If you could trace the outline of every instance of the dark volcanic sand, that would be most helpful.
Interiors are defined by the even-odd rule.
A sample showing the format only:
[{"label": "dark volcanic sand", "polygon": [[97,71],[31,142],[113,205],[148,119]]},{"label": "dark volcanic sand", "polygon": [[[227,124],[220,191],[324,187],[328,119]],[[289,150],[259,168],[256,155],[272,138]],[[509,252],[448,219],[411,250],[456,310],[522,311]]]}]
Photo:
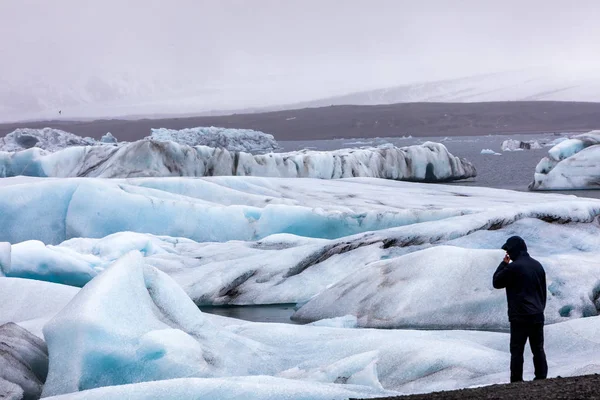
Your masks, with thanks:
[{"label": "dark volcanic sand", "polygon": [[534,381],[510,384],[494,385],[469,389],[404,396],[380,398],[377,400],[457,400],[480,399],[509,399],[532,400],[585,399],[600,399],[600,375],[595,374],[575,377],[550,379],[542,381]]},{"label": "dark volcanic sand", "polygon": [[247,114],[237,114],[225,116],[180,117],[129,120],[121,119],[86,121],[47,121],[0,124],[0,137],[18,128],[26,127],[33,128],[51,127],[65,130],[83,136],[99,138],[107,132],[113,133],[120,141],[134,141],[149,135],[151,128],[167,128],[178,129],[202,126],[216,126],[230,128],[245,128],[258,130],[274,135],[276,140],[311,140],[341,138],[397,137],[411,135],[416,137],[523,133],[588,131],[600,127],[600,103],[558,102],[538,102],[439,103],[405,103],[390,105],[364,106],[336,106]]}]

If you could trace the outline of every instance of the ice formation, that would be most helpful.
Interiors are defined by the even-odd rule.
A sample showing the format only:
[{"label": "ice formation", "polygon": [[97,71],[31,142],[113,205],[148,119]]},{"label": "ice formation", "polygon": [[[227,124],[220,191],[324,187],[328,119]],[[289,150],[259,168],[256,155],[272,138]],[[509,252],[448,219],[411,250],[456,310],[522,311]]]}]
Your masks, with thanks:
[{"label": "ice formation", "polygon": [[36,399],[40,397],[43,383],[45,382],[48,371],[48,355],[45,343],[24,329],[13,323],[0,324],[0,398],[7,399]]},{"label": "ice formation", "polygon": [[159,129],[152,129],[152,133],[147,139],[159,141],[172,141],[182,145],[195,146],[201,145],[216,148],[224,148],[231,152],[266,153],[271,152],[278,149],[279,147],[273,136],[262,132],[248,129],[232,129],[216,127],[196,127],[177,130],[161,128]]},{"label": "ice formation", "polygon": [[[11,321],[39,336],[42,328],[49,350],[50,367],[44,394],[80,398],[163,398],[167,397],[278,398],[359,398],[450,389],[508,381],[509,334],[464,329],[507,329],[508,321],[503,291],[491,289],[491,277],[503,254],[499,248],[506,238],[517,233],[525,238],[531,254],[546,267],[548,282],[546,342],[552,376],[600,372],[597,362],[600,346],[595,339],[600,333],[600,244],[600,201],[569,196],[366,178],[330,180],[245,177],[230,176],[201,178],[69,179],[19,177],[0,180],[0,226],[6,227],[0,233],[0,250],[0,282],[0,324]],[[305,326],[243,322],[200,312],[196,304],[267,304],[300,303],[295,318],[316,322]],[[454,330],[373,330],[359,327],[450,328]],[[0,389],[20,393],[16,384],[0,382]]]},{"label": "ice formation", "polygon": [[0,176],[7,177],[22,175],[45,177],[92,177],[115,178],[189,176],[193,177],[235,175],[241,176],[294,177],[329,179],[353,177],[374,177],[398,180],[438,182],[469,178],[477,175],[474,166],[467,161],[454,156],[441,144],[429,142],[421,145],[398,148],[391,146],[360,149],[349,149],[326,152],[306,151],[257,155],[241,152],[230,152],[225,149],[202,146],[192,147],[175,143],[150,140],[143,140],[116,147],[102,146],[72,147],[49,155],[37,148],[14,153],[0,153]]},{"label": "ice formation", "polygon": [[52,152],[57,151],[72,146],[88,146],[97,144],[95,139],[87,137],[82,137],[71,133],[56,129],[50,128],[37,129],[23,128],[19,128],[0,139],[0,151],[9,152],[20,151],[34,147]]},{"label": "ice formation", "polygon": [[187,238],[200,242],[219,242],[231,240],[257,240],[276,233],[283,233],[320,238],[337,238],[363,232],[413,224],[483,211],[490,208],[535,205],[577,199],[555,195],[543,195],[473,187],[432,185],[367,178],[334,180],[299,179],[295,180],[251,177],[215,177],[199,179],[183,178],[152,178],[123,180],[19,178],[0,179],[0,227],[0,241],[15,243],[31,240],[39,240],[46,244],[58,244],[70,238],[101,238],[114,233],[126,231]]},{"label": "ice formation", "polygon": [[106,133],[106,134],[101,137],[100,141],[101,143],[110,144],[117,144],[117,139],[109,132]]},{"label": "ice formation", "polygon": [[[264,304],[305,302],[318,295],[298,313],[299,318],[311,320],[349,315],[359,316],[359,326],[369,326],[384,321],[389,327],[434,326],[505,328],[508,321],[502,311],[502,293],[491,289],[490,277],[503,254],[497,250],[506,238],[517,233],[524,236],[534,256],[548,268],[549,288],[556,291],[548,308],[548,322],[596,314],[594,292],[596,291],[600,229],[595,223],[600,213],[600,201],[566,196],[516,192],[484,188],[432,185],[361,178],[341,180],[296,180],[232,177],[196,179],[141,179],[105,181],[86,179],[55,180],[9,185],[0,190],[7,203],[0,208],[8,226],[20,227],[2,233],[2,240],[12,241],[12,261],[4,273],[9,276],[33,278],[81,286],[132,249],[143,253],[145,262],[170,275],[197,304]],[[398,269],[399,281],[410,278],[415,290],[433,294],[418,299],[408,296],[403,311],[374,322],[364,316],[388,310],[361,300],[361,292],[377,305],[393,303],[395,274],[385,286],[393,290],[377,290],[378,268]],[[467,320],[450,312],[436,313],[424,306],[440,304],[434,289],[444,284],[459,299],[455,309],[473,305]],[[350,299],[338,295],[338,283],[351,285],[355,276],[364,284],[372,283],[374,296],[369,290],[348,291]],[[461,282],[471,275],[481,283],[478,292],[461,293],[461,288],[444,282]],[[9,210],[17,198],[19,210],[34,210],[39,198],[56,199],[56,207],[47,200],[44,215]],[[437,280],[432,287],[420,279],[419,273],[429,273]],[[423,308],[423,312],[409,316],[409,311]],[[411,283],[401,287],[413,291]],[[444,275],[443,271],[451,271],[457,275]],[[312,308],[310,316],[300,316]],[[37,220],[35,227],[27,221]]]},{"label": "ice formation", "polygon": [[74,287],[60,284],[28,279],[0,277],[0,324],[15,322],[40,338],[43,325],[59,311],[78,293],[79,289]]},{"label": "ice formation", "polygon": [[[398,257],[373,263],[340,281],[313,298],[293,315],[296,320],[311,321],[348,315],[357,316],[359,327],[394,328],[417,327],[421,329],[508,329],[505,293],[492,287],[491,278],[504,253],[500,250],[479,250],[448,246],[437,246]],[[562,255],[559,263],[546,256],[538,257],[545,267],[550,290],[546,310],[546,324],[553,324],[568,318],[597,315],[600,307],[596,304],[600,299],[600,261],[595,261],[592,255]]]},{"label": "ice formation", "polygon": [[[367,397],[440,390],[508,381],[508,333],[461,331],[371,330],[242,322],[204,314],[197,309],[180,287],[165,274],[145,264],[140,253],[132,252],[122,257],[88,284],[44,328],[50,359],[48,378],[43,393],[47,396],[80,392],[74,398],[104,398],[112,396],[139,398],[148,395],[152,398],[201,396],[223,397],[274,398],[286,395],[301,398],[322,398]],[[546,326],[546,346],[552,375],[568,376],[585,371],[600,371],[596,363],[600,345],[595,339],[600,332],[600,317],[592,317]],[[525,372],[531,375],[531,366],[527,362]]]},{"label": "ice formation", "polygon": [[541,149],[542,145],[537,141],[533,140],[534,141],[523,141],[512,139],[508,139],[503,142],[501,146],[501,151],[511,151],[530,150],[534,150]]},{"label": "ice formation", "polygon": [[481,154],[497,155],[501,155],[501,153],[498,153],[491,149],[482,149],[480,153]]},{"label": "ice formation", "polygon": [[528,187],[532,190],[557,190],[580,189],[600,189],[600,131],[593,131],[588,133],[575,136],[567,140],[562,141],[550,149],[547,156],[541,159],[535,168],[534,180]]}]

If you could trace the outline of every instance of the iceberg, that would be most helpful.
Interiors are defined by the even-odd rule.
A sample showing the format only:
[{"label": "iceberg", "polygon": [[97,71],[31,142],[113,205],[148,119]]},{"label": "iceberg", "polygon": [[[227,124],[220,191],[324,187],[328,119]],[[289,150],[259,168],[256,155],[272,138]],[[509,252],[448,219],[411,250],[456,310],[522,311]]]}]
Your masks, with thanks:
[{"label": "iceberg", "polygon": [[[125,395],[132,398],[167,396],[188,396],[198,394],[252,396],[297,395],[302,398],[386,396],[504,382],[508,380],[508,334],[495,332],[346,329],[338,327],[300,326],[243,322],[201,313],[175,282],[165,274],[145,264],[141,254],[134,251],[123,256],[83,288],[44,328],[49,354],[49,372],[43,391],[44,397],[73,394],[74,398],[95,398]],[[546,343],[552,374],[572,375],[583,369],[591,370],[600,350],[600,346],[594,338],[600,333],[600,316],[554,324],[546,328]],[[526,364],[525,373],[531,374],[531,366]]]},{"label": "iceberg", "polygon": [[593,131],[588,133],[572,137],[557,144],[548,151],[548,155],[540,160],[535,169],[534,180],[528,187],[532,190],[558,190],[581,189],[600,189],[600,131]]},{"label": "iceberg", "polygon": [[498,153],[491,149],[482,149],[480,153],[481,154],[497,155],[501,155],[502,154]]},{"label": "iceberg", "polygon": [[508,139],[503,142],[501,146],[501,151],[514,151],[529,150],[533,150],[542,149],[543,147],[539,142],[535,140],[529,141],[523,141],[512,139]]},{"label": "iceberg", "polygon": [[116,138],[109,132],[106,133],[106,134],[101,137],[100,142],[106,144],[116,144],[118,143]]},{"label": "iceberg", "polygon": [[241,176],[261,176],[270,177],[335,179],[353,177],[372,177],[399,180],[433,182],[440,182],[470,178],[477,175],[473,165],[467,161],[454,156],[441,144],[428,142],[421,145],[398,148],[392,146],[358,149],[349,149],[326,152],[310,151],[256,155],[203,146],[192,147],[169,141],[142,140],[118,146],[99,146],[71,147],[51,154],[36,148],[14,153],[0,152],[0,176],[9,177],[21,175],[43,177],[91,177],[114,178],[187,176],[191,177],[236,175]]},{"label": "iceberg", "polygon": [[272,152],[278,149],[279,146],[272,135],[249,129],[232,129],[216,127],[196,127],[177,130],[163,128],[157,129],[152,129],[152,134],[145,139],[160,141],[170,141],[189,146],[205,146],[215,148],[224,148],[231,152],[264,153]]},{"label": "iceberg", "polygon": [[0,139],[0,151],[9,152],[20,151],[34,147],[51,152],[57,151],[72,146],[91,146],[97,143],[95,139],[87,137],[83,137],[57,129],[49,128],[38,129],[20,128],[8,134],[4,137]]}]

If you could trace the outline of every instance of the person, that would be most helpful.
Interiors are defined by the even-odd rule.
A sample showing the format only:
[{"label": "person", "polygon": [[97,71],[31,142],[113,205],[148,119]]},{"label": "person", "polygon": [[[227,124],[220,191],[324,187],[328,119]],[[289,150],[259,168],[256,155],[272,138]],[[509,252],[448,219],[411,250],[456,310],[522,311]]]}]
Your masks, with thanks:
[{"label": "person", "polygon": [[528,338],[533,357],[535,379],[546,379],[548,370],[546,356],[544,350],[544,311],[546,303],[546,281],[544,269],[540,263],[529,255],[525,241],[520,236],[511,236],[502,247],[506,254],[493,276],[493,287],[497,289],[505,288],[508,305],[508,314],[510,325],[511,382],[518,382],[523,380],[523,352]]}]

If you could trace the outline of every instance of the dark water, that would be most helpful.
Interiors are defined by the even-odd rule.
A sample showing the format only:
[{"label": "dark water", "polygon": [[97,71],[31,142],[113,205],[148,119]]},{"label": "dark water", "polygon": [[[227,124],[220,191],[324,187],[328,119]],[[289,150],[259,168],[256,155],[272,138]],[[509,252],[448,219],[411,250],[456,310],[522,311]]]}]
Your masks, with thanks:
[{"label": "dark water", "polygon": [[[290,141],[278,142],[283,147],[282,151],[291,151],[304,149],[321,150],[333,150],[352,147],[374,146],[391,143],[399,147],[418,144],[428,141],[440,142],[444,144],[453,155],[465,158],[474,164],[478,172],[478,177],[471,179],[450,184],[459,185],[485,187],[523,191],[527,191],[529,183],[533,181],[533,176],[536,165],[547,153],[550,147],[545,147],[541,149],[506,152],[501,152],[501,145],[503,141],[508,139],[527,140],[537,140],[541,142],[549,142],[562,136],[551,134],[544,135],[523,135],[489,136],[410,138],[411,139],[391,138],[359,139],[344,139],[313,141]],[[294,304],[282,305],[218,307],[201,307],[202,311],[229,317],[258,322],[268,322],[295,323],[289,319],[294,311]],[[577,190],[575,191],[557,191],[553,193],[571,194],[583,197],[600,198],[600,190]],[[490,149],[502,155],[480,154],[482,149]]]},{"label": "dark water", "polygon": [[279,304],[275,305],[245,306],[203,306],[199,307],[202,312],[249,321],[256,322],[287,323],[296,324],[296,322],[291,320],[290,318],[294,311],[295,304]]}]

